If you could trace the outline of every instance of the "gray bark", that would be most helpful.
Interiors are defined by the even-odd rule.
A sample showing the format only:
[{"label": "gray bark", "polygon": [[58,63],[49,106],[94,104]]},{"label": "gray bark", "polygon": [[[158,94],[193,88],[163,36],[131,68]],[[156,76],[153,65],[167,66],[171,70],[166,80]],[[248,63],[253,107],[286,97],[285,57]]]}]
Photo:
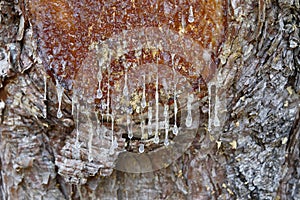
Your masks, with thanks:
[{"label": "gray bark", "polygon": [[[204,125],[200,128],[191,146],[180,158],[164,169],[148,173],[134,174],[113,170],[109,158],[101,160],[106,167],[100,169],[85,158],[73,161],[68,155],[68,147],[74,143],[74,122],[71,112],[71,98],[66,93],[63,97],[62,108],[64,116],[58,120],[56,116],[58,102],[55,83],[46,73],[38,54],[36,41],[33,37],[31,24],[23,16],[22,10],[23,1],[0,1],[0,46],[1,50],[0,65],[0,130],[1,134],[0,155],[1,162],[0,191],[0,199],[181,199],[300,199],[300,165],[299,161],[300,107],[300,41],[299,34],[300,8],[298,0],[261,1],[236,1],[230,0],[228,10],[229,26],[225,41],[221,49],[218,71],[222,88],[217,92],[224,109],[220,114],[222,122],[220,127],[214,127],[213,131],[208,132]],[[85,181],[74,184],[74,179],[81,176],[85,177]],[[87,154],[87,149],[83,147],[83,154]]]}]

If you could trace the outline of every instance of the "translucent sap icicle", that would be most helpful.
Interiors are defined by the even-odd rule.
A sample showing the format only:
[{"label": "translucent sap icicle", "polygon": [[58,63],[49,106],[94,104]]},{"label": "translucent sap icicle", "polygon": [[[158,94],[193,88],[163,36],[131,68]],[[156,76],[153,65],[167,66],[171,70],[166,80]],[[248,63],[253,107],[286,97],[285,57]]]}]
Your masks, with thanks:
[{"label": "translucent sap icicle", "polygon": [[187,106],[187,110],[186,125],[187,127],[191,127],[192,125],[192,114],[191,112],[192,108],[192,104],[193,98],[194,100],[193,94],[190,94],[188,97]]},{"label": "translucent sap icicle", "polygon": [[101,99],[103,95],[101,88],[102,74],[102,65],[100,65],[100,60],[99,62],[99,70],[97,75],[98,83],[97,95],[95,96],[99,99]]},{"label": "translucent sap icicle", "polygon": [[44,75],[44,100],[47,100],[47,75]]},{"label": "translucent sap icicle", "polygon": [[188,22],[193,23],[194,21],[193,7],[191,6],[190,5],[189,12]]},{"label": "translucent sap icicle", "polygon": [[107,110],[107,114],[109,114],[110,106],[110,86],[109,79],[108,77],[108,81],[107,85],[108,83],[107,90],[108,90],[107,93],[107,104],[106,102]]},{"label": "translucent sap icicle", "polygon": [[127,84],[128,80],[127,69],[125,71],[125,81],[124,85],[123,92],[124,97],[128,97],[129,93],[128,88],[128,82]]},{"label": "translucent sap icicle", "polygon": [[56,86],[57,92],[58,102],[59,106],[58,104],[57,118],[61,118],[63,115],[61,109],[61,105],[62,97],[64,90],[64,88],[60,85],[58,81],[56,81]]},{"label": "translucent sap icicle", "polygon": [[214,126],[216,127],[220,126],[220,123],[218,115],[218,111],[220,106],[218,105],[220,104],[219,99],[217,95],[217,87],[215,91],[216,92],[215,94],[215,98],[214,113]]},{"label": "translucent sap icicle", "polygon": [[[44,95],[43,100],[46,101],[47,99],[47,75],[44,75]],[[47,116],[47,106],[45,103],[42,110],[43,116],[46,120]]]},{"label": "translucent sap icicle", "polygon": [[174,68],[174,62],[175,54],[171,54],[172,67],[173,66]]},{"label": "translucent sap icicle", "polygon": [[146,88],[145,77],[145,75],[143,75],[143,91],[142,96],[141,107],[144,109],[146,106],[146,96],[145,92]]},{"label": "translucent sap icicle", "polygon": [[159,100],[158,85],[158,73],[156,76],[156,81],[155,88],[156,86],[155,95],[155,105],[156,109],[155,118],[156,125],[155,132],[154,143],[157,143],[155,144],[159,143],[159,138],[158,136],[159,132],[158,134],[159,130]]},{"label": "translucent sap icicle", "polygon": [[129,115],[127,113],[127,124],[128,134],[128,138],[131,139],[133,138],[133,134],[131,124],[131,120]]},{"label": "translucent sap icicle", "polygon": [[174,98],[174,121],[173,134],[176,135],[178,134],[177,119],[177,114],[178,110],[177,103],[176,91],[176,87],[175,85]]},{"label": "translucent sap icicle", "polygon": [[99,84],[97,91],[97,96],[95,96],[99,99],[101,99],[103,95],[101,88],[101,82],[99,82],[98,86]]},{"label": "translucent sap icicle", "polygon": [[152,134],[152,107],[150,107],[152,106],[148,107],[148,135],[151,136]]},{"label": "translucent sap icicle", "polygon": [[181,21],[181,32],[184,33],[185,31],[186,23],[184,14],[182,14]]},{"label": "translucent sap icicle", "polygon": [[168,135],[169,129],[169,112],[168,114],[169,106],[167,105],[164,106],[164,110],[165,124],[164,122],[165,130],[165,136],[164,145],[167,146],[169,145]]},{"label": "translucent sap icicle", "polygon": [[211,120],[212,122],[211,115],[211,95],[212,97],[211,88],[211,84],[208,84],[207,88],[208,86],[208,105],[209,103],[208,114],[209,115],[208,118],[209,118],[208,121],[208,131],[210,132],[212,128],[211,127],[211,122],[212,124]]},{"label": "translucent sap icicle", "polygon": [[143,153],[144,151],[144,144],[140,144],[139,147],[139,153]]}]

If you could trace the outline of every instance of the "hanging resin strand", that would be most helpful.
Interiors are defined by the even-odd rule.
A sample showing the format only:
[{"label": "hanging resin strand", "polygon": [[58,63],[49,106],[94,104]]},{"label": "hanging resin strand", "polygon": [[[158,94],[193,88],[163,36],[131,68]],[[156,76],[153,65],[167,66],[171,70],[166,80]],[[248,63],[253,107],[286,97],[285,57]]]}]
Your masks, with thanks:
[{"label": "hanging resin strand", "polygon": [[100,65],[100,60],[99,63],[99,70],[97,76],[98,82],[98,86],[96,98],[101,99],[103,95],[101,88],[102,76],[102,65]]},{"label": "hanging resin strand", "polygon": [[192,126],[192,114],[191,112],[192,108],[192,104],[193,98],[194,100],[193,94],[191,94],[188,96],[187,105],[187,114],[186,121],[186,125],[188,128]]},{"label": "hanging resin strand", "polygon": [[208,119],[209,117],[208,122],[208,132],[211,132],[212,127],[211,126],[212,122],[211,115],[211,98],[212,94],[211,89],[211,84],[209,84],[207,85],[208,89],[208,102],[209,106],[208,111]]},{"label": "hanging resin strand", "polygon": [[145,81],[145,73],[143,76],[143,91],[142,96],[141,107],[144,109],[146,106],[146,95],[145,92],[146,88],[145,84],[146,86]]},{"label": "hanging resin strand", "polygon": [[156,125],[155,132],[154,143],[157,144],[159,143],[159,136],[158,138],[159,130],[159,100],[158,85],[158,73],[157,71],[156,79],[156,83],[155,88],[156,86],[155,95],[155,108],[156,106],[155,121]]},{"label": "hanging resin strand", "polygon": [[181,21],[181,33],[185,33],[186,23],[184,14],[182,14]]},{"label": "hanging resin strand", "polygon": [[111,142],[110,153],[113,154],[115,149],[118,147],[118,143],[116,138],[114,136],[114,117],[115,116],[111,115]]},{"label": "hanging resin strand", "polygon": [[148,109],[148,135],[151,136],[152,134],[152,106],[149,106]]},{"label": "hanging resin strand", "polygon": [[188,21],[189,23],[193,23],[194,21],[193,7],[191,6],[190,5],[189,12]]},{"label": "hanging resin strand", "polygon": [[169,112],[168,114],[169,107],[170,106],[166,105],[164,107],[164,112],[165,122],[164,127],[165,125],[165,136],[164,145],[167,146],[169,145],[168,133],[169,131]]},{"label": "hanging resin strand", "polygon": [[47,100],[47,75],[44,75],[44,95],[43,100]]},{"label": "hanging resin strand", "polygon": [[127,126],[128,138],[131,139],[133,138],[133,134],[132,129],[131,120],[129,114],[127,114],[126,118],[127,116]]},{"label": "hanging resin strand", "polygon": [[58,81],[56,81],[57,96],[58,98],[58,105],[57,118],[61,118],[63,115],[61,109],[61,105],[62,97],[64,90],[64,88],[60,85]]},{"label": "hanging resin strand", "polygon": [[109,115],[110,109],[110,69],[108,65],[108,74],[107,89],[107,105],[106,103],[107,109],[107,115]]},{"label": "hanging resin strand", "polygon": [[126,99],[127,100],[129,94],[128,87],[128,83],[126,82],[128,82],[127,67],[125,69],[125,81],[123,91],[123,95]]},{"label": "hanging resin strand", "polygon": [[[47,75],[44,75],[44,95],[43,100],[46,101],[47,99]],[[43,115],[43,116],[46,120],[47,116],[47,104],[44,104],[42,111]]]},{"label": "hanging resin strand", "polygon": [[172,130],[172,131],[175,136],[178,135],[178,130],[179,132],[177,125],[177,115],[178,111],[177,100],[177,80],[175,80],[176,78],[176,71],[175,67],[174,60],[175,55],[173,53],[172,58],[173,74],[174,77],[173,78],[175,82],[174,87],[174,98],[173,96],[174,100],[174,126]]}]

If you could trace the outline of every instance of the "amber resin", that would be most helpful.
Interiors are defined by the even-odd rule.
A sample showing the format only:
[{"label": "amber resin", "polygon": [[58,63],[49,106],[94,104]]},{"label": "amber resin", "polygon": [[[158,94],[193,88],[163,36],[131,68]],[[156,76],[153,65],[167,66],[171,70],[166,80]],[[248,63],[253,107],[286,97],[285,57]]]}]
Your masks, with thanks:
[{"label": "amber resin", "polygon": [[[35,30],[40,54],[49,73],[56,81],[59,102],[57,115],[58,119],[63,116],[60,106],[62,92],[66,89],[72,96],[72,111],[76,125],[76,133],[75,150],[80,153],[80,142],[86,142],[88,151],[88,162],[95,161],[93,150],[93,141],[99,136],[103,139],[110,140],[110,154],[117,152],[122,152],[115,167],[119,170],[130,172],[146,172],[156,170],[166,166],[179,157],[189,146],[193,140],[198,130],[205,122],[207,114],[203,114],[201,108],[207,105],[207,100],[201,98],[208,96],[207,84],[214,76],[216,71],[218,50],[224,38],[226,23],[225,10],[226,4],[220,1],[118,1],[34,1],[28,1],[31,20]],[[140,168],[132,164],[133,160],[143,163],[147,160],[156,165],[148,165]],[[73,153],[75,158],[77,153]]]},{"label": "amber resin", "polygon": [[117,1],[77,0],[32,0],[27,2],[29,10],[29,17],[34,28],[38,41],[38,46],[40,54],[49,73],[59,79],[67,90],[72,88],[72,80],[87,54],[91,44],[106,40],[113,34],[117,34],[124,30],[133,30],[137,28],[165,26],[174,31],[187,35],[193,39],[211,52],[212,60],[217,63],[215,56],[224,37],[226,24],[225,9],[226,4],[225,1],[210,0],[172,1],[146,0]]}]

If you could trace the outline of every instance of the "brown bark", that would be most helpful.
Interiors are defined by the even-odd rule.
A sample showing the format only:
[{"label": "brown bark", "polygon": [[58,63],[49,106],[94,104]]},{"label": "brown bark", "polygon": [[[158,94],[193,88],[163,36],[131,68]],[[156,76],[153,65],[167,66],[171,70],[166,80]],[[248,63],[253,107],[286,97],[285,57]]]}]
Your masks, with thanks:
[{"label": "brown bark", "polygon": [[300,106],[300,57],[299,20],[300,8],[298,0],[292,1],[283,0],[275,1],[260,0],[251,2],[230,0],[228,4],[228,30],[225,41],[220,50],[218,70],[218,80],[222,86],[217,95],[223,106],[218,113],[222,123],[220,127],[213,127],[212,132],[207,131],[207,113],[192,144],[182,156],[167,167],[153,172],[134,174],[113,170],[114,159],[99,151],[100,159],[99,163],[90,163],[87,158],[87,146],[82,146],[82,157],[78,159],[71,159],[70,153],[74,140],[74,122],[71,112],[71,97],[64,93],[62,104],[63,117],[58,119],[56,115],[58,103],[55,83],[46,73],[42,62],[37,53],[37,38],[33,38],[32,27],[28,20],[23,18],[26,5],[21,1],[0,1],[0,8],[0,38],[1,55],[0,66],[1,85],[0,90],[1,173],[0,180],[0,198],[5,199],[161,199],[300,199],[300,166],[299,162]]}]

